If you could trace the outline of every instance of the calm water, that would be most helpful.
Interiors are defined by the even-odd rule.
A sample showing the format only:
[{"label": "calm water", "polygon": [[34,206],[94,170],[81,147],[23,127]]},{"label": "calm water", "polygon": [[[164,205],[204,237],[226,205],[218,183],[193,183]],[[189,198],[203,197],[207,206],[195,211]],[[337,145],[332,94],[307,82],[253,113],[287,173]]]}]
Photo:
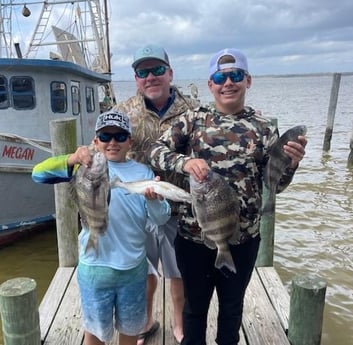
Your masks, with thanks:
[{"label": "calm water", "polygon": [[[275,251],[275,266],[288,289],[292,279],[296,274],[316,273],[327,282],[326,300],[322,345],[347,345],[353,343],[353,233],[352,229],[353,213],[353,170],[348,170],[346,166],[349,150],[350,137],[353,131],[353,76],[342,76],[330,153],[323,156],[322,149],[332,82],[332,76],[316,76],[318,77],[264,78],[253,78],[253,85],[248,94],[247,103],[257,109],[262,110],[264,116],[277,117],[280,133],[297,124],[305,124],[308,128],[306,156],[296,174],[292,183],[277,199]],[[12,277],[27,276],[34,278],[38,284],[40,299],[47,288],[57,266],[57,259],[55,229],[21,241],[15,245],[0,250],[0,283]],[[134,82],[115,82],[117,100],[123,100],[135,93]],[[205,80],[193,81],[199,87],[199,95],[202,102],[208,102],[212,100]],[[187,93],[190,81],[175,82]]]}]

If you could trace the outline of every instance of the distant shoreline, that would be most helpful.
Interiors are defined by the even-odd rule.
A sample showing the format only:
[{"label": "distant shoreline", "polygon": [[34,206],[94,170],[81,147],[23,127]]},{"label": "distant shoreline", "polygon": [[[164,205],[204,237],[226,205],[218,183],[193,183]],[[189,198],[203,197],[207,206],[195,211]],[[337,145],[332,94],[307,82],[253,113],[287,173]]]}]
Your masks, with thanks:
[{"label": "distant shoreline", "polygon": [[[353,72],[321,72],[319,73],[308,73],[288,74],[275,74],[257,75],[253,74],[252,77],[255,78],[282,78],[301,77],[306,77],[327,76],[331,76],[335,73],[339,73],[343,76],[349,76],[353,75]],[[125,80],[112,80],[112,82],[131,82],[135,81],[134,79],[128,80],[123,79]],[[192,78],[190,79],[186,79],[189,80],[205,80],[205,78]],[[178,81],[183,80],[187,80],[185,79],[176,80]]]}]

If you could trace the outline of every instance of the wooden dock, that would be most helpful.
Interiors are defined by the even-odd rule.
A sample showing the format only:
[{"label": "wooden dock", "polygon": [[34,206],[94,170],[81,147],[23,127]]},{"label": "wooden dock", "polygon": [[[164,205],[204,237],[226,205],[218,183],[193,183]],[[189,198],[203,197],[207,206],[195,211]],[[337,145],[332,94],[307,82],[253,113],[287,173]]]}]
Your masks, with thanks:
[{"label": "wooden dock", "polygon": [[[255,269],[245,296],[240,345],[287,345],[320,344],[326,284],[318,277],[297,277],[292,282],[291,299],[273,266],[275,214],[262,217],[260,229],[261,241]],[[6,318],[6,323],[9,329],[19,324],[18,317],[29,317],[22,322],[31,326],[30,332],[17,329],[15,334],[11,334],[11,339],[30,339],[25,344],[32,345],[67,345],[82,345],[84,333],[82,327],[80,300],[76,276],[76,267],[78,260],[78,229],[76,209],[68,204],[69,196],[65,184],[55,185],[56,201],[59,267],[39,307],[39,322],[37,304],[33,300],[35,295],[32,290],[35,284],[29,279],[22,289],[18,289],[18,282],[9,280],[0,286],[0,310]],[[162,326],[148,344],[153,345],[175,345],[172,329],[172,304],[169,292],[169,281],[160,277],[155,304],[155,317]],[[52,145],[55,154],[62,154],[75,151],[75,147],[66,147],[67,142],[66,133],[75,133],[72,121],[51,121],[51,132],[55,133]],[[216,339],[218,306],[216,294],[212,300],[208,317],[207,344],[214,344]],[[32,313],[17,313],[17,318],[12,317],[14,310],[23,308],[23,293],[27,297],[33,308]],[[116,335],[109,345],[117,345],[118,341]],[[264,198],[268,191],[264,187]],[[9,345],[18,345],[14,342]],[[291,341],[288,340],[287,332]],[[72,141],[72,145],[77,141]]]},{"label": "wooden dock", "polygon": [[[282,283],[277,273],[273,267],[257,267],[254,272],[246,293],[240,345],[290,345],[286,335],[288,327],[289,307],[290,300],[289,295]],[[81,323],[81,314],[80,301],[76,276],[76,271],[74,267],[59,267],[39,307],[40,323],[42,345],[83,345],[83,331]],[[174,345],[172,326],[172,315],[171,308],[172,304],[169,292],[169,281],[160,278],[158,290],[156,295],[155,316],[162,326],[154,337],[147,343],[151,345]],[[207,344],[214,344],[217,330],[217,298],[215,294],[210,307],[207,336]],[[109,345],[118,344],[117,336]]]}]

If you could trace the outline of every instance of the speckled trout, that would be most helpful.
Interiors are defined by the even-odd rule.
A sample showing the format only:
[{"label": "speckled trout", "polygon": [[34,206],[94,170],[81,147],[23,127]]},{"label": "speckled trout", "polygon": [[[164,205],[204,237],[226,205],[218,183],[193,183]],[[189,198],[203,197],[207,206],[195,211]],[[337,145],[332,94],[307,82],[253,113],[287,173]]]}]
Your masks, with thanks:
[{"label": "speckled trout", "polygon": [[190,190],[192,197],[192,207],[193,213],[201,229],[201,235],[205,245],[212,249],[217,249],[217,254],[215,262],[215,267],[219,269],[226,266],[231,272],[236,272],[236,268],[229,249],[229,244],[238,244],[240,235],[239,224],[239,214],[240,210],[238,196],[235,190],[227,182],[222,176],[217,173],[210,170],[206,179],[200,183],[190,176]]},{"label": "speckled trout", "polygon": [[110,190],[108,170],[108,166],[107,161],[103,153],[92,151],[92,163],[90,167],[88,167],[81,165],[71,181],[71,195],[77,206],[81,219],[82,226],[90,231],[90,233],[88,242],[85,251],[93,247],[97,253],[97,243],[101,234],[105,233],[108,223],[108,207],[110,196]]},{"label": "speckled trout", "polygon": [[122,182],[117,176],[111,180],[110,184],[111,188],[116,188],[118,187],[126,189],[127,192],[130,193],[144,194],[146,188],[153,188],[154,192],[162,196],[167,199],[177,202],[186,202],[191,203],[191,195],[187,192],[180,188],[170,183],[163,181],[147,180],[143,180],[131,182]]}]

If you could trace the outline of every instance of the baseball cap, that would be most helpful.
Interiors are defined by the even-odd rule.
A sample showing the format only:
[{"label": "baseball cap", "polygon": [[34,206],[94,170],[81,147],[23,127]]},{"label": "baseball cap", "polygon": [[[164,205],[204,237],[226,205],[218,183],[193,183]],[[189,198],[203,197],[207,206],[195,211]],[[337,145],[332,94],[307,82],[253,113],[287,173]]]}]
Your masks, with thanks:
[{"label": "baseball cap", "polygon": [[161,61],[169,66],[169,59],[167,54],[165,50],[161,47],[157,45],[153,44],[149,44],[137,50],[134,55],[134,61],[132,65],[133,68],[135,69],[139,63],[143,62],[143,61],[152,59],[156,59]]},{"label": "baseball cap", "polygon": [[245,55],[243,53],[236,49],[232,48],[227,48],[220,51],[213,56],[210,61],[209,70],[209,77],[210,77],[216,72],[220,69],[219,62],[220,59],[224,56],[228,55],[232,56],[235,60],[235,63],[228,63],[226,64],[228,68],[237,68],[242,69],[248,72],[248,68],[247,59]]},{"label": "baseball cap", "polygon": [[97,132],[101,129],[108,126],[115,126],[120,128],[131,134],[132,130],[130,124],[129,118],[125,113],[112,110],[110,110],[99,115],[97,119],[96,124],[95,131]]}]

